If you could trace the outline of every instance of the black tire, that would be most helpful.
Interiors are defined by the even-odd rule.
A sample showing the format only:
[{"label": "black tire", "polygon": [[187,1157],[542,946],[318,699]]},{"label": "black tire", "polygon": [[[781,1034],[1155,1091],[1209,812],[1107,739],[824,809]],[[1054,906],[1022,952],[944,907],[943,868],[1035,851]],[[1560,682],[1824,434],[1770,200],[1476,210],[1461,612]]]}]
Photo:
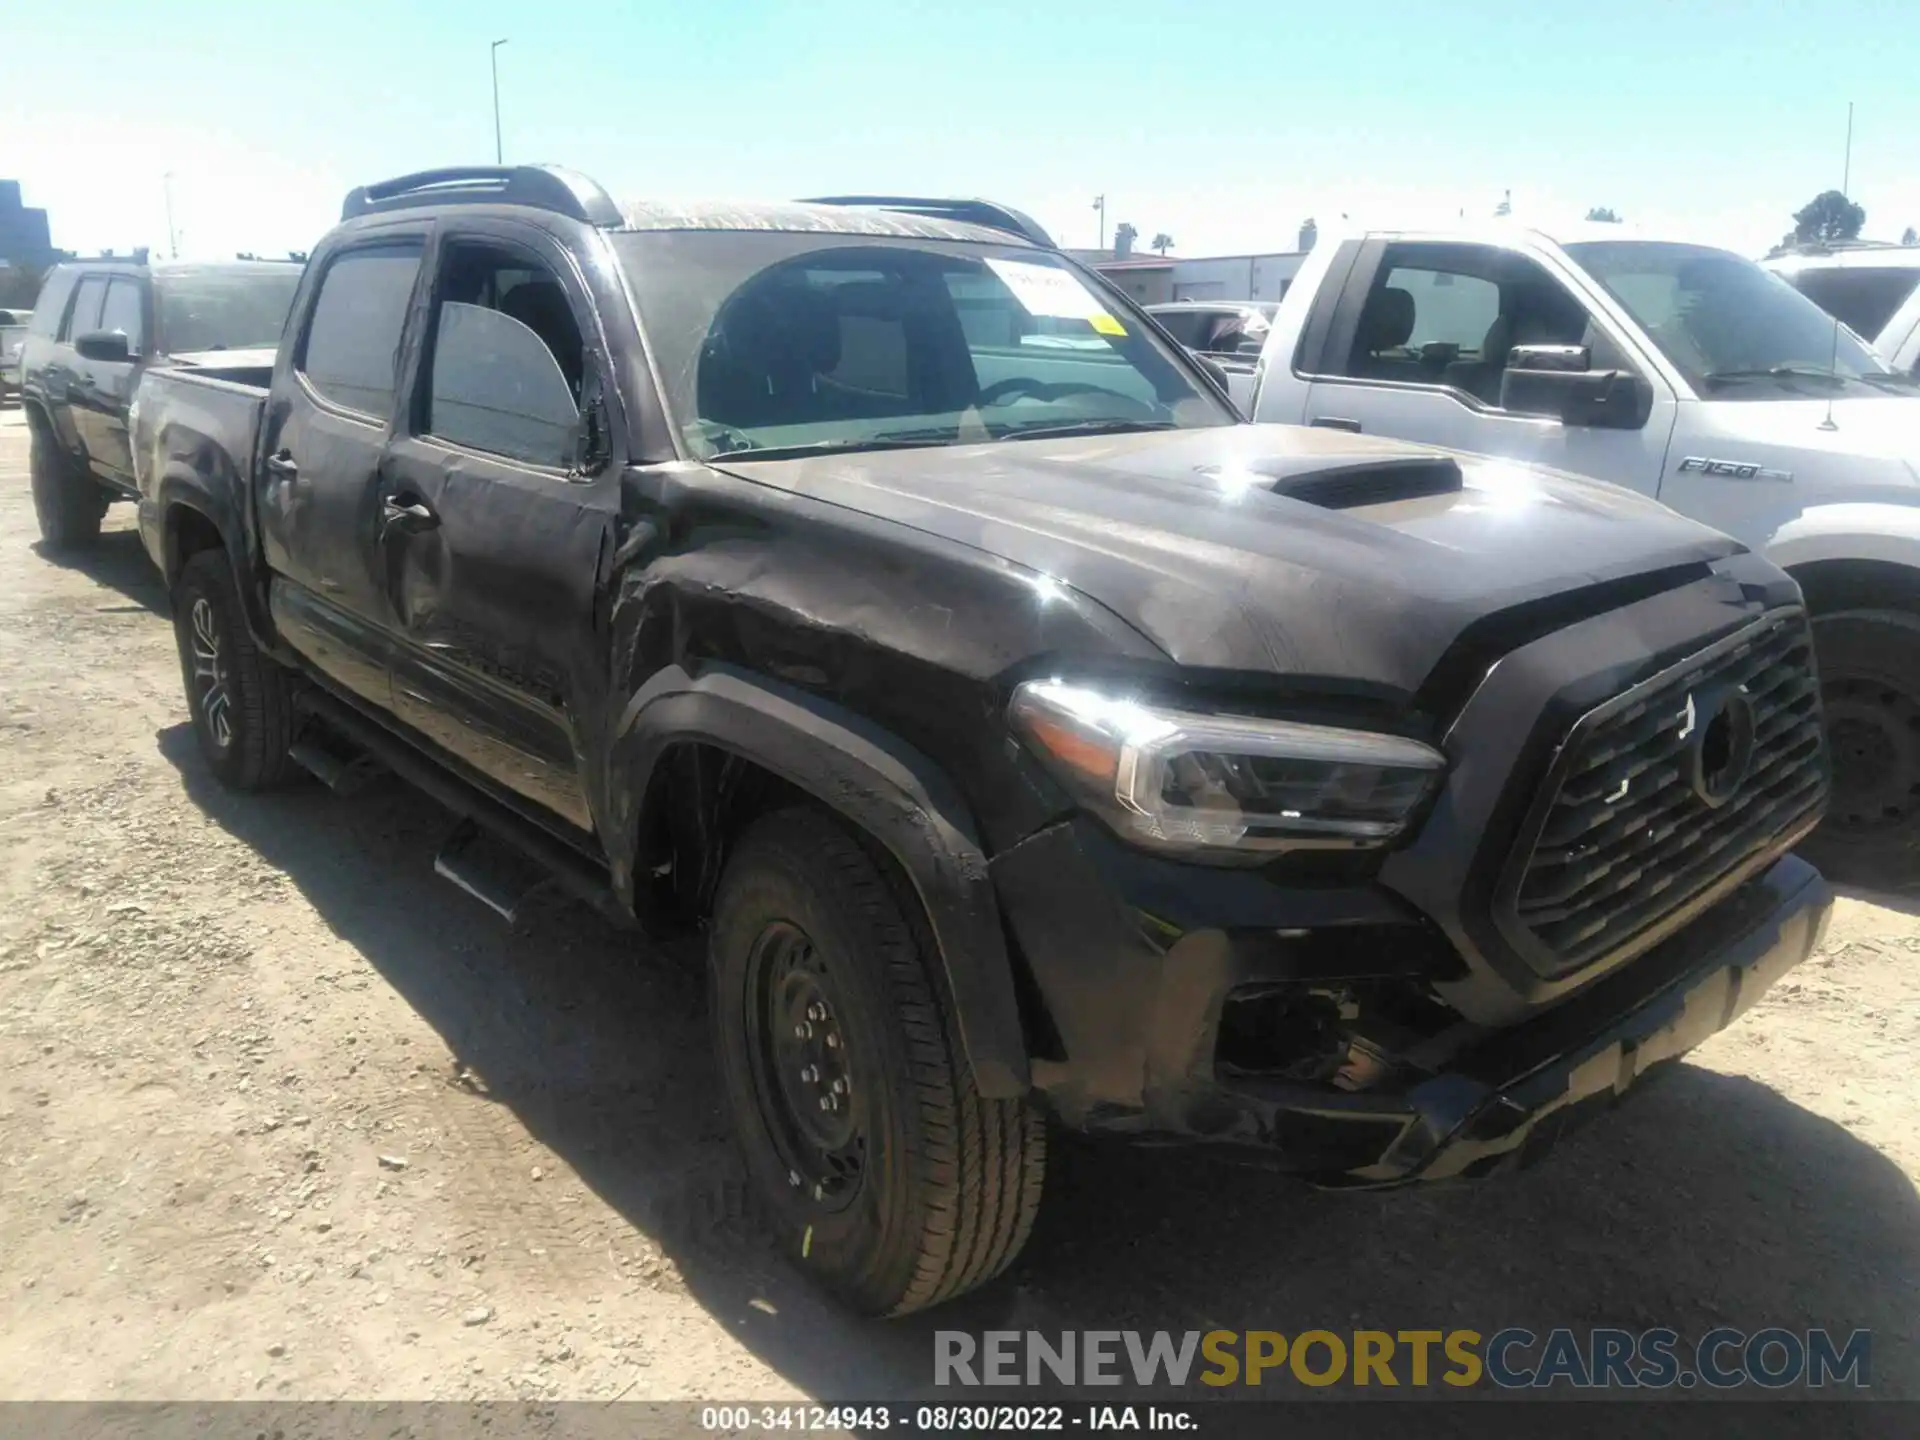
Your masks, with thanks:
[{"label": "black tire", "polygon": [[71,463],[43,423],[32,423],[30,445],[30,481],[36,517],[43,543],[51,550],[63,552],[88,548],[97,541],[109,500],[108,493]]},{"label": "black tire", "polygon": [[[861,1313],[895,1317],[941,1303],[994,1278],[1013,1260],[1029,1237],[1044,1183],[1046,1136],[1043,1119],[1028,1102],[981,1099],[963,1055],[949,997],[920,914],[854,834],[824,811],[801,807],[763,817],[743,836],[722,877],[711,935],[712,1008],[727,1098],[754,1189],[785,1251],[808,1275]],[[827,1098],[844,1099],[845,1112],[822,1113]]]},{"label": "black tire", "polygon": [[269,789],[285,782],[296,768],[289,753],[293,737],[292,674],[258,650],[244,620],[229,560],[224,551],[209,549],[193,554],[183,567],[172,593],[174,624],[188,706],[200,748],[215,776],[228,787],[248,792]]},{"label": "black tire", "polygon": [[1815,616],[1813,628],[1823,707],[1833,764],[1833,793],[1826,820],[1802,848],[1807,858],[1835,881],[1872,885],[1894,883],[1920,876],[1920,616],[1900,611],[1862,609]]}]

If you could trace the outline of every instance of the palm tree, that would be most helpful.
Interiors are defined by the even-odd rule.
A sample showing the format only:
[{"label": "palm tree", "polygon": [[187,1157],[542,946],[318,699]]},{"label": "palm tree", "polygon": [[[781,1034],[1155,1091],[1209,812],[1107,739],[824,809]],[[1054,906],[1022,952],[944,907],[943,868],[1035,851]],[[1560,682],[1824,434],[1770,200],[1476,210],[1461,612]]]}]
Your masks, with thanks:
[{"label": "palm tree", "polygon": [[1157,232],[1153,239],[1150,248],[1164,256],[1176,241],[1166,232]]}]

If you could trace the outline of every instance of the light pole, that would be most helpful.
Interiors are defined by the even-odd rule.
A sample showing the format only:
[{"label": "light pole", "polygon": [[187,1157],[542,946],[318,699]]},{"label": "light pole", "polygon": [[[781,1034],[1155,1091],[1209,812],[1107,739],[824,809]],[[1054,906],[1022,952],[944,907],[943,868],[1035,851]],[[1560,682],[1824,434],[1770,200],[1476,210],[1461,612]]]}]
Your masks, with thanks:
[{"label": "light pole", "polygon": [[501,133],[497,55],[498,48],[508,42],[505,38],[492,42],[490,49],[490,58],[492,74],[494,116],[496,136],[496,164],[503,163],[503,152]]},{"label": "light pole", "polygon": [[173,172],[164,172],[163,177],[163,186],[169,235],[169,258],[178,260],[178,240],[174,219],[172,189]]},{"label": "light pole", "polygon": [[1106,197],[1102,194],[1095,197],[1092,208],[1099,212],[1099,231],[1097,249],[1104,250],[1106,245],[1105,213],[1106,205]]}]

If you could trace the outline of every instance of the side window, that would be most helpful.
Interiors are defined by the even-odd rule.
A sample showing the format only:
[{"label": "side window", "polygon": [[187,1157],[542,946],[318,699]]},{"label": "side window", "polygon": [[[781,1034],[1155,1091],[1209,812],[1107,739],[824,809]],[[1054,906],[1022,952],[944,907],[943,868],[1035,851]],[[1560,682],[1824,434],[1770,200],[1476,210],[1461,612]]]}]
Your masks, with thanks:
[{"label": "side window", "polygon": [[305,339],[300,370],[316,391],[340,406],[383,421],[392,411],[400,339],[422,253],[418,244],[388,244],[345,251],[331,261],[322,280]]},{"label": "side window", "polygon": [[1389,246],[1359,315],[1351,350],[1342,373],[1358,378],[1440,387],[1462,392],[1493,408],[1499,406],[1503,375],[1513,348],[1519,345],[1600,345],[1584,305],[1533,260],[1497,247],[1455,244],[1399,244]]},{"label": "side window", "polygon": [[1155,317],[1174,339],[1183,346],[1191,348],[1195,345],[1203,324],[1211,318],[1209,312],[1186,310],[1161,312]]},{"label": "side window", "polygon": [[75,274],[71,271],[54,271],[44,282],[29,323],[30,333],[44,337],[56,337],[60,331],[67,302],[75,286]]},{"label": "side window", "polygon": [[143,297],[141,284],[130,278],[113,278],[108,285],[98,328],[107,331],[119,331],[126,335],[131,353],[138,355],[144,348]]},{"label": "side window", "polygon": [[585,361],[582,331],[564,287],[551,272],[524,256],[485,245],[457,243],[447,247],[431,348],[424,423],[426,432],[438,438],[517,461],[549,467],[566,467],[573,458]]},{"label": "side window", "polygon": [[99,328],[98,322],[107,286],[106,278],[98,275],[89,275],[81,280],[66,324],[61,333],[61,338],[68,341]]}]

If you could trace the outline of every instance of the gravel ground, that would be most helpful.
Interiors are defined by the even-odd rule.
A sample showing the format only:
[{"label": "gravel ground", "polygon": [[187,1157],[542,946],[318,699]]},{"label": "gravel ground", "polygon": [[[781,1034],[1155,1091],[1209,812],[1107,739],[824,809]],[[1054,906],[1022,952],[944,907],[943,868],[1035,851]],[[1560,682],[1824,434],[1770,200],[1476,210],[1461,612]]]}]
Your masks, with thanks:
[{"label": "gravel ground", "polygon": [[905,1397],[928,1387],[934,1328],[1378,1328],[1590,1325],[1872,1328],[1875,1392],[1920,1399],[1919,1174],[1920,899],[1888,895],[1843,900],[1824,953],[1635,1103],[1574,1136],[1536,1170],[1484,1186],[1376,1197],[1318,1194],[1281,1179],[1158,1155],[1063,1145],[1034,1243],[1006,1282],[934,1315],[888,1326],[851,1321],[811,1297],[743,1223],[706,1037],[696,956],[654,951],[559,900],[509,930],[430,873],[446,820],[429,801],[396,787],[341,800],[312,787],[260,800],[217,790],[193,749],[161,590],[120,507],[98,552],[68,563],[36,550],[19,411],[0,422],[0,1399]]}]

